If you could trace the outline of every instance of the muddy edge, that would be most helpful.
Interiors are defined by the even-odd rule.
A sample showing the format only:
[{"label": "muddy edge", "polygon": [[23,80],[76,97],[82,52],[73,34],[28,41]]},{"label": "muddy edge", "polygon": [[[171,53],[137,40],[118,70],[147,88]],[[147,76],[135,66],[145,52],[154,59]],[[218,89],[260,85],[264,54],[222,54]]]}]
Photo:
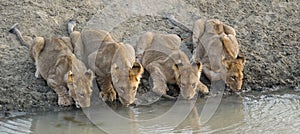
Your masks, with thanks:
[{"label": "muddy edge", "polygon": [[[193,2],[186,0],[190,7],[199,9],[200,12],[194,13],[193,19],[204,18],[216,18],[234,27],[237,32],[237,37],[241,48],[241,52],[247,56],[247,61],[244,72],[244,83],[243,90],[261,90],[266,91],[277,87],[293,89],[299,89],[300,71],[300,39],[299,18],[300,14],[299,9],[299,0],[285,2],[271,1],[256,1],[248,2],[247,0],[235,1],[211,2],[199,1]],[[31,112],[40,111],[47,111],[68,110],[73,108],[62,108],[57,106],[57,96],[47,85],[44,80],[34,78],[35,67],[29,57],[28,49],[20,45],[15,36],[8,33],[9,27],[18,22],[19,28],[23,33],[25,40],[30,41],[35,35],[47,37],[56,36],[67,36],[66,23],[71,19],[76,19],[79,23],[76,30],[81,30],[85,25],[98,10],[105,8],[107,1],[92,2],[94,1],[86,2],[45,1],[37,0],[36,2],[13,0],[3,0],[0,4],[0,25],[1,29],[0,38],[0,111],[27,111]],[[112,33],[117,40],[122,41],[140,30],[161,31],[164,33],[175,33],[185,37],[187,33],[171,24],[165,19],[161,17],[157,17],[141,16],[142,17],[131,18],[115,28]],[[192,27],[193,22],[183,22]]]}]

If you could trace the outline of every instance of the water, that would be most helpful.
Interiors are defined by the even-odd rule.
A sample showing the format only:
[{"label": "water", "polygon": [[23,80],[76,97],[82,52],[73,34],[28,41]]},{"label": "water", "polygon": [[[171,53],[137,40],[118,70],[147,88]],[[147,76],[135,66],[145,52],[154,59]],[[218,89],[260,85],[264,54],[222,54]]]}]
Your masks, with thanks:
[{"label": "water", "polygon": [[[171,109],[171,106],[176,102],[168,101],[161,101],[148,106],[130,107],[113,106],[114,111],[102,111],[106,108],[96,109],[100,112],[93,113],[89,113],[79,110],[63,112],[39,113],[33,116],[27,116],[9,119],[3,120],[5,119],[0,120],[0,134],[12,133],[15,134],[21,133],[52,134],[83,134],[106,133],[96,126],[104,127],[108,127],[118,133],[248,133],[300,133],[300,97],[299,92],[291,93],[286,93],[278,92],[270,95],[256,94],[238,96],[240,95],[234,95],[223,97],[222,101],[217,110],[210,120],[205,123],[201,122],[200,116],[206,100],[204,99],[198,99],[190,114],[175,128],[162,123],[167,121],[176,122],[178,118],[175,115],[168,119],[164,119],[156,123],[156,125],[141,125],[142,123],[136,122],[133,120],[149,120],[157,117],[162,118],[164,117],[159,117]],[[121,118],[109,118],[109,113],[115,112],[123,116],[118,116]],[[91,116],[94,121],[93,124],[87,117]],[[121,120],[131,119],[126,123]],[[183,106],[187,104],[185,101],[183,104],[177,103]],[[115,123],[111,125],[111,123],[108,119]],[[98,122],[97,117],[101,117]]]}]

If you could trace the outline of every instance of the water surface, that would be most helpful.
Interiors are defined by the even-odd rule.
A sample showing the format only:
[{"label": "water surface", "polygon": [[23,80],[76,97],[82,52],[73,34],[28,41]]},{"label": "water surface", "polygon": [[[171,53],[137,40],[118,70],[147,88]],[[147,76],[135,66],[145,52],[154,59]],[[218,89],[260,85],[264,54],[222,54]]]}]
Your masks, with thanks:
[{"label": "water surface", "polygon": [[[113,112],[120,114],[120,117],[125,119],[127,118],[132,120],[125,125],[116,118],[111,118],[111,122],[120,122],[116,124],[112,124],[104,118],[95,123],[90,121],[82,110],[78,110],[63,112],[39,113],[36,115],[0,120],[0,134],[19,133],[54,134],[83,134],[106,133],[97,127],[107,127],[108,126],[116,132],[121,133],[295,133],[300,132],[300,97],[299,92],[288,93],[279,92],[266,95],[261,94],[233,95],[222,97],[222,101],[217,110],[210,120],[205,123],[201,123],[200,115],[207,99],[198,99],[190,114],[174,129],[159,122],[155,125],[144,126],[133,120],[149,120],[158,117],[168,111],[175,102],[171,101],[160,101],[148,106],[129,107],[113,106]],[[100,114],[104,117],[108,114],[101,111],[95,115],[88,115],[94,117]],[[168,121],[176,121],[176,117],[171,117]],[[128,131],[123,130],[128,129]]]}]

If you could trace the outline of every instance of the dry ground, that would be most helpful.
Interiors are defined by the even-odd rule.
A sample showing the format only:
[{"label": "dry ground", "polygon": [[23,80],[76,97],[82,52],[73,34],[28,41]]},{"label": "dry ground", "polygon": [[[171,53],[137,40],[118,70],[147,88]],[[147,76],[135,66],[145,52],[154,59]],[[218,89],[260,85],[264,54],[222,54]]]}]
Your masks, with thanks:
[{"label": "dry ground", "polygon": [[[187,13],[176,12],[174,16],[191,28],[195,20],[201,18],[216,18],[234,27],[237,32],[237,37],[241,47],[241,52],[247,56],[247,62],[244,72],[245,76],[243,90],[267,90],[279,88],[299,89],[300,84],[300,22],[299,17],[300,15],[299,0],[265,0],[261,1],[257,0],[235,0],[213,1],[199,0],[181,0],[188,6]],[[26,40],[31,40],[35,35],[48,37],[55,36],[67,36],[66,24],[71,18],[79,21],[77,30],[81,30],[93,16],[98,14],[110,4],[106,0],[96,1],[89,0],[82,2],[78,2],[74,0],[60,1],[62,0],[36,0],[32,1],[26,0],[22,1],[16,0],[2,0],[0,4],[0,29],[1,27],[0,39],[0,111],[14,110],[23,111],[44,111],[62,109],[57,107],[57,97],[53,91],[46,85],[45,81],[34,77],[35,68],[28,54],[28,49],[20,45],[15,36],[8,33],[9,27],[18,22],[19,28],[23,33]],[[160,14],[155,16],[137,16],[130,18],[111,29],[111,33],[117,40],[132,43],[129,39],[132,35],[137,35],[145,31],[158,31],[164,33],[173,33],[185,36],[185,32],[169,23],[163,16],[165,14]]]}]

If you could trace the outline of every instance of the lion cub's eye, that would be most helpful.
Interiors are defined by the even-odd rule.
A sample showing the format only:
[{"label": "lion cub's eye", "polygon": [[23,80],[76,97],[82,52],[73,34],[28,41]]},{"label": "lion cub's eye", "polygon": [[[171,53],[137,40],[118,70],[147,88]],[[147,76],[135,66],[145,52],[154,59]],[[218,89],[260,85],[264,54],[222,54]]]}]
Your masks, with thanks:
[{"label": "lion cub's eye", "polygon": [[231,76],[230,78],[235,81],[236,81],[237,77],[235,76]]},{"label": "lion cub's eye", "polygon": [[81,97],[85,97],[85,94],[84,93],[80,93],[79,96]]},{"label": "lion cub's eye", "polygon": [[134,85],[133,90],[137,90],[137,87],[135,86]]}]

